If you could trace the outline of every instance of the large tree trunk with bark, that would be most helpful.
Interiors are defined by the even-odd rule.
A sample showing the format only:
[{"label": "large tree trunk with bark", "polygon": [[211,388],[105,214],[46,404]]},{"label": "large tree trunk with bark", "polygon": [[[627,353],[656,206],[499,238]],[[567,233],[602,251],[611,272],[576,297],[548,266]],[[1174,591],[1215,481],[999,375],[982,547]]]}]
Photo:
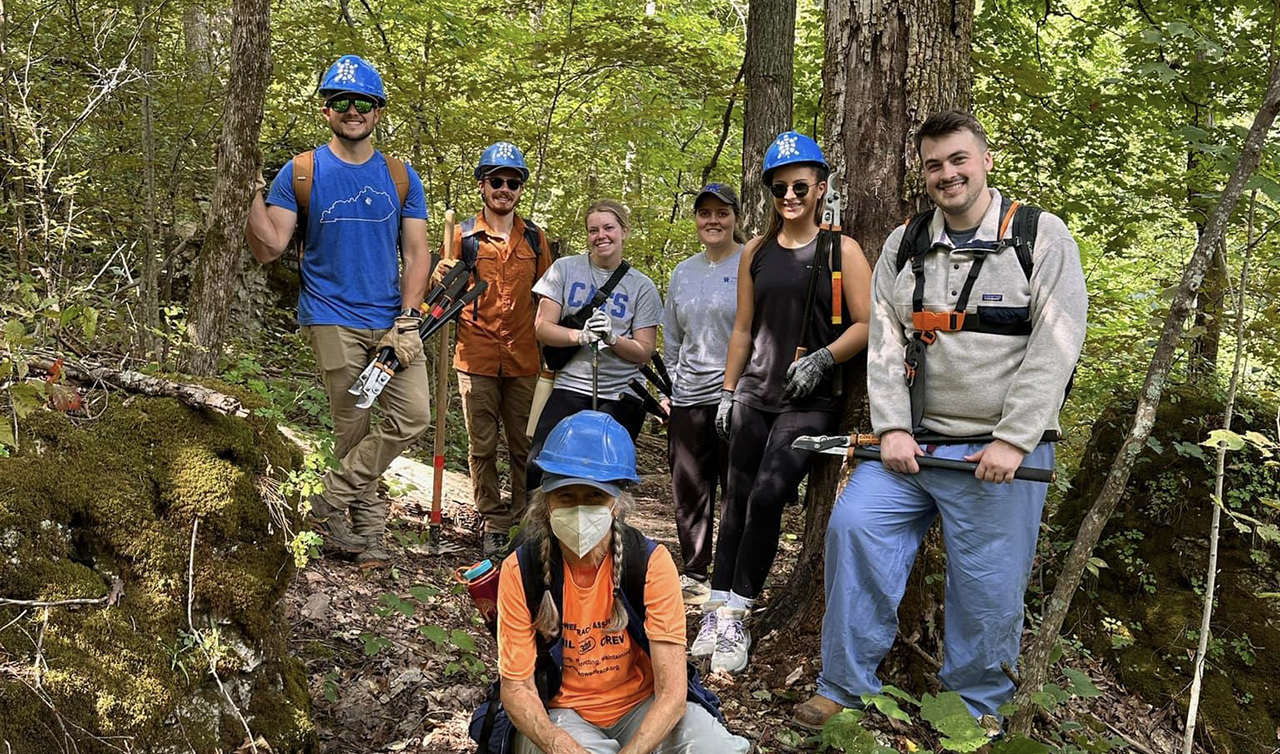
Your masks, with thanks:
[{"label": "large tree trunk with bark", "polygon": [[231,61],[221,136],[218,149],[218,171],[190,303],[188,326],[189,343],[186,358],[187,369],[195,374],[210,374],[215,371],[225,336],[236,279],[242,268],[245,254],[243,234],[253,182],[262,164],[258,144],[265,95],[270,76],[270,17],[268,0],[234,0]]},{"label": "large tree trunk with bark", "polygon": [[767,191],[760,181],[764,152],[780,132],[791,129],[793,94],[793,57],[795,38],[796,0],[756,0],[749,5],[743,73],[747,93],[744,106],[743,162],[741,205],[743,212],[743,226],[748,235],[756,235],[765,229],[771,209],[771,201]]},{"label": "large tree trunk with bark", "polygon": [[[969,109],[972,74],[970,56],[974,0],[827,0],[823,91],[826,155],[838,178],[843,198],[843,231],[860,242],[873,267],[885,239],[902,220],[922,205],[923,196],[913,135],[928,115],[944,109]],[[823,542],[829,516],[841,479],[842,464],[825,456],[817,462],[809,479],[803,547],[783,600],[774,600],[762,622],[764,630],[813,628],[820,624],[823,608]],[[843,426],[870,430],[865,404],[865,359],[860,357],[844,369],[846,404]],[[931,622],[937,608],[922,598],[923,575],[937,569],[922,565],[913,576],[904,605],[910,605],[914,623]],[[920,630],[903,622],[902,634],[914,640]],[[921,562],[938,557],[937,547],[923,549]]]},{"label": "large tree trunk with bark", "polygon": [[1049,600],[1036,638],[1024,653],[1022,682],[1014,702],[1020,707],[1009,726],[1013,732],[1024,734],[1029,730],[1035,708],[1030,696],[1042,688],[1047,678],[1049,661],[1070,605],[1082,579],[1089,558],[1122,495],[1134,463],[1150,435],[1166,381],[1172,367],[1175,351],[1211,258],[1224,238],[1229,221],[1246,183],[1258,167],[1263,145],[1280,108],[1280,69],[1279,65],[1272,68],[1268,88],[1235,167],[1184,271],[1156,345],[1128,436],[1118,452],[1101,491],[1082,522]]}]

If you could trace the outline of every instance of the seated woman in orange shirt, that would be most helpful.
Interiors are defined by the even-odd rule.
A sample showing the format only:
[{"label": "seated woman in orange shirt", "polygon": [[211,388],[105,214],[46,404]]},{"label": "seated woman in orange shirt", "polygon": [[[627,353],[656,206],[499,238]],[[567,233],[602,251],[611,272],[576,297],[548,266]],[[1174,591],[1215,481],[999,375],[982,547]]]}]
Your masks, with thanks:
[{"label": "seated woman in orange shirt", "polygon": [[716,699],[688,671],[685,656],[685,618],[678,575],[670,553],[621,521],[634,502],[624,486],[636,482],[635,450],[629,434],[612,416],[584,410],[559,422],[534,461],[546,475],[528,510],[523,542],[506,560],[501,571],[498,602],[498,648],[502,704],[515,729],[514,754],[607,754],[746,753],[751,743],[725,730]]}]

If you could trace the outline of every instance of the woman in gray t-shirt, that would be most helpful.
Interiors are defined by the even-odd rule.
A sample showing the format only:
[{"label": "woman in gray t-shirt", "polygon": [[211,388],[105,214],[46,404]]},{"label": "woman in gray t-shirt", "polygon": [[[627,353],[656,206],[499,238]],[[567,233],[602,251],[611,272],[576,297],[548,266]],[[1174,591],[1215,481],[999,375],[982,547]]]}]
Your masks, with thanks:
[{"label": "woman in gray t-shirt", "polygon": [[[681,581],[685,604],[704,604],[710,595],[707,571],[712,558],[714,509],[717,486],[724,495],[728,462],[728,444],[718,437],[714,421],[724,376],[726,353],[735,318],[738,264],[744,238],[737,224],[739,205],[735,192],[726,184],[710,183],[694,199],[696,229],[704,250],[681,262],[672,273],[667,292],[663,323],[663,346],[673,385],[668,432],[670,465],[675,516],[684,565]],[[694,655],[710,654],[713,646],[694,646]]]},{"label": "woman in gray t-shirt", "polygon": [[[559,325],[561,317],[589,306],[597,290],[602,288],[623,261],[623,245],[630,232],[629,213],[619,202],[603,198],[589,205],[586,218],[588,253],[557,259],[532,289],[540,298],[535,324],[535,334],[542,345],[561,347],[581,346],[567,364],[557,372],[554,387],[541,413],[532,440],[527,478],[528,490],[540,487],[542,474],[535,461],[548,434],[560,420],[592,406],[593,383],[596,387],[597,409],[614,417],[635,438],[642,427],[645,414],[642,401],[627,388],[627,382],[640,376],[639,365],[649,362],[656,346],[657,328],[662,318],[662,301],[653,282],[636,268],[629,269],[580,331]],[[592,349],[598,349],[598,376],[593,379]]]}]

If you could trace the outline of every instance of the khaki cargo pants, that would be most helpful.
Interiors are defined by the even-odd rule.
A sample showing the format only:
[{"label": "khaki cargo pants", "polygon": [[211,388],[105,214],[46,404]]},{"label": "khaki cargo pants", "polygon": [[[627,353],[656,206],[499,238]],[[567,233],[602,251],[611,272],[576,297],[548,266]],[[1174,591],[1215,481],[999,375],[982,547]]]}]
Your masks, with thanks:
[{"label": "khaki cargo pants", "polygon": [[[525,508],[527,461],[531,441],[525,433],[538,375],[511,377],[478,375],[459,371],[457,375],[469,440],[469,465],[476,511],[483,517],[485,533],[506,533]],[[499,423],[506,438],[510,469],[509,478],[512,499],[505,505],[501,499],[497,461]]]},{"label": "khaki cargo pants", "polygon": [[431,417],[428,377],[423,356],[403,368],[389,381],[377,399],[382,419],[371,428],[371,409],[356,409],[357,397],[346,392],[376,354],[378,342],[387,330],[368,330],[329,325],[303,326],[300,333],[313,349],[329,401],[336,439],[335,455],[339,460],[339,467],[325,474],[323,499],[337,509],[350,510],[353,533],[362,536],[381,535],[385,529],[388,507],[377,498],[377,481],[393,460],[429,426]]}]

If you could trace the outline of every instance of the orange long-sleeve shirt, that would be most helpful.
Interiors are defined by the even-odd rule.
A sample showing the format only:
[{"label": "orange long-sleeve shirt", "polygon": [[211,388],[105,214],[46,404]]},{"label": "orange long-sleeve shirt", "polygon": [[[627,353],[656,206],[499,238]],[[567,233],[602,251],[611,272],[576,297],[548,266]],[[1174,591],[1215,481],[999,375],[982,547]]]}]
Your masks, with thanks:
[{"label": "orange long-sleeve shirt", "polygon": [[[525,223],[517,213],[509,237],[505,239],[493,233],[481,212],[475,216],[475,223],[469,234],[478,240],[475,274],[478,279],[487,281],[488,287],[474,306],[467,306],[458,318],[457,345],[454,360],[454,369],[471,374],[514,377],[536,375],[540,368],[539,352],[534,330],[536,307],[531,288],[552,263],[545,231],[540,234],[540,249],[531,249],[524,235]],[[461,254],[463,236],[462,223],[455,230],[455,248]]]}]

